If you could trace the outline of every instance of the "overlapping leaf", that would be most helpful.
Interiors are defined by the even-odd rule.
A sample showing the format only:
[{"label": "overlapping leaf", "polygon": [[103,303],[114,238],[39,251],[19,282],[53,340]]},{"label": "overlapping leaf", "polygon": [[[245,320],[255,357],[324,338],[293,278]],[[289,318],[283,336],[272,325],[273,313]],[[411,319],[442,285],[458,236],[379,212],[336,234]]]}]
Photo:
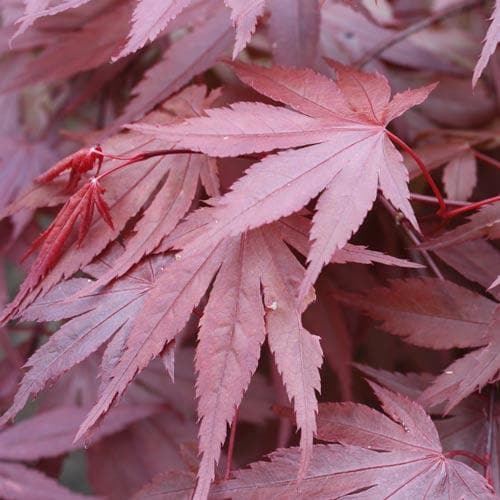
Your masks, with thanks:
[{"label": "overlapping leaf", "polygon": [[344,246],[363,221],[374,200],[379,187],[388,199],[417,227],[416,220],[408,200],[407,175],[400,155],[387,136],[385,127],[388,122],[409,108],[425,100],[432,86],[396,95],[391,102],[389,85],[383,75],[362,73],[336,64],[337,83],[308,70],[277,68],[268,69],[236,65],[236,70],[241,79],[264,95],[288,105],[295,110],[257,103],[237,103],[228,108],[211,110],[207,117],[191,119],[182,124],[163,127],[140,125],[134,127],[179,147],[193,149],[214,156],[227,156],[300,147],[269,156],[249,169],[246,175],[234,184],[230,192],[217,201],[212,222],[198,241],[190,242],[193,247],[201,245],[201,239],[216,242],[229,235],[235,235],[297,211],[324,190],[319,198],[311,232],[312,246],[308,257],[310,262],[301,290],[302,297],[334,253]]},{"label": "overlapping leaf", "polygon": [[[79,423],[85,417],[86,408],[68,407],[62,407],[57,409],[41,413],[0,432],[0,494],[7,500],[23,500],[27,499],[56,500],[95,498],[76,494],[59,485],[56,481],[33,469],[27,467],[20,462],[31,462],[44,458],[56,457],[76,449],[73,439]],[[141,407],[129,407],[125,406],[114,410],[110,418],[93,437],[93,442],[122,430],[131,424],[159,412],[159,406],[145,405]]]},{"label": "overlapping leaf", "polygon": [[391,497],[447,499],[452,498],[495,498],[490,486],[484,478],[464,464],[449,457],[444,453],[435,427],[430,418],[419,405],[402,396],[373,385],[375,391],[382,404],[385,415],[363,405],[350,403],[321,405],[318,420],[318,439],[342,444],[316,445],[310,471],[302,482],[295,484],[293,473],[298,457],[297,449],[280,450],[270,456],[271,461],[252,464],[249,469],[234,472],[235,478],[212,489],[212,498],[260,499],[270,497],[288,499],[312,498],[325,499],[345,497],[354,498],[387,498]]},{"label": "overlapping leaf", "polygon": [[[319,366],[321,362],[321,352],[317,338],[305,330],[301,324],[302,308],[297,307],[293,292],[303,278],[304,269],[290,251],[284,240],[307,255],[307,219],[293,217],[288,220],[227,239],[212,247],[208,244],[197,252],[180,254],[168,264],[149,293],[116,361],[105,378],[101,398],[82,426],[80,436],[97,422],[116,398],[122,394],[135,375],[178,336],[212,281],[213,285],[201,322],[196,359],[198,373],[197,394],[199,401],[201,461],[197,494],[201,499],[208,490],[226,433],[226,426],[230,423],[257,366],[261,345],[266,335],[290,399],[294,402],[297,423],[301,431],[304,468],[310,457],[316,407],[315,390],[319,390]],[[164,250],[180,241],[187,241],[204,228],[212,209],[205,209],[190,216],[162,245]],[[413,266],[410,262],[389,258],[353,245],[338,252],[338,260],[368,263],[373,260],[393,264]]]},{"label": "overlapping leaf", "polygon": [[[15,317],[41,293],[47,291],[64,277],[69,277],[88,263],[105,248],[107,244],[118,236],[125,226],[142,208],[147,207],[135,228],[135,232],[125,253],[115,262],[116,268],[101,276],[99,287],[124,273],[144,255],[152,251],[164,236],[170,232],[189,209],[199,183],[202,171],[208,170],[207,159],[197,155],[158,155],[147,159],[135,166],[128,166],[126,175],[114,174],[105,177],[97,184],[91,180],[69,199],[49,229],[42,235],[44,239],[36,262],[17,296],[2,316],[3,321]],[[146,140],[142,134],[119,134],[103,144],[103,150],[108,154],[132,156],[138,152],[143,153],[162,149],[162,144],[157,141]],[[202,112],[205,96],[205,88],[200,86],[187,89],[176,97],[178,101],[188,100],[191,104],[189,111],[190,115]],[[105,160],[101,172],[105,173],[117,167],[118,160]],[[97,204],[101,217],[92,217],[92,210],[85,210],[94,206],[95,194],[102,200]],[[74,223],[82,215],[79,238],[72,238]],[[169,113],[156,113],[156,120],[169,121],[176,120]],[[38,187],[36,199],[43,207],[47,198]],[[21,199],[32,209],[32,201],[28,194]],[[180,108],[173,101],[172,114]],[[49,184],[45,194],[53,192]],[[93,238],[84,238],[89,233]],[[50,197],[46,203],[50,204]]]},{"label": "overlapping leaf", "polygon": [[[182,10],[186,8],[194,0],[169,0],[159,3],[154,0],[139,0],[132,16],[132,26],[127,43],[120,53],[118,57],[122,57],[135,51],[156,38]],[[234,57],[244,48],[254,31],[258,16],[262,14],[266,0],[225,0],[226,5],[231,8],[231,18],[236,30],[236,42],[233,53]]]},{"label": "overlapping leaf", "polygon": [[[131,2],[120,2],[113,6],[110,6],[79,29],[75,30],[63,25],[59,36],[46,46],[34,60],[24,64],[17,69],[11,65],[0,83],[0,92],[6,92],[19,89],[20,87],[41,82],[51,82],[60,80],[70,77],[79,72],[95,68],[107,63],[125,41],[127,34],[127,22],[131,13]],[[64,54],[66,58],[66,64],[60,64],[60,54]]]},{"label": "overlapping leaf", "polygon": [[491,19],[491,23],[486,34],[484,45],[482,49],[481,55],[475,66],[472,81],[474,87],[476,85],[490,58],[493,55],[500,40],[500,1],[496,0]]},{"label": "overlapping leaf", "polygon": [[476,213],[469,217],[469,221],[452,230],[445,232],[442,236],[431,239],[420,246],[422,248],[436,250],[442,248],[450,247],[471,240],[475,240],[485,237],[492,240],[500,238],[500,202],[495,204],[484,206]]},{"label": "overlapping leaf", "polygon": [[[489,476],[496,492],[500,483],[499,449],[500,443],[500,435],[498,431],[500,424],[500,405],[497,392],[493,385],[488,392],[470,395],[458,405],[446,417],[441,418],[438,411],[433,413],[433,419],[439,434],[444,451],[461,450],[467,450],[481,459],[484,457],[487,461],[489,456]],[[388,372],[361,365],[356,365],[363,373],[388,389],[402,394],[415,401],[430,383],[434,377],[428,374]],[[468,464],[480,473],[484,473],[484,467],[479,463],[472,460],[468,457],[462,457]]]},{"label": "overlapping leaf", "polygon": [[389,288],[381,288],[368,292],[364,295],[339,294],[349,304],[363,309],[373,318],[382,322],[383,328],[413,344],[434,349],[469,348],[480,348],[467,354],[450,365],[421,396],[421,402],[430,407],[446,401],[445,411],[447,412],[472,392],[498,380],[500,367],[499,331],[500,309],[497,303],[483,296],[449,282],[429,278],[394,281]]},{"label": "overlapping leaf", "polygon": [[[269,309],[265,316],[268,340],[290,396],[295,403],[298,424],[301,429],[305,466],[309,458],[317,404],[314,392],[319,389],[319,366],[321,362],[321,352],[317,338],[312,336],[301,327],[300,316],[302,311],[297,309],[290,290],[301,280],[303,268],[282,241],[278,229],[272,227],[222,242],[214,247],[205,247],[198,252],[173,261],[159,278],[135,320],[121,359],[113,370],[98,402],[82,426],[79,435],[85,433],[108,409],[113,401],[121,395],[132,379],[178,335],[213,279],[217,275],[202,321],[196,363],[199,373],[197,389],[200,400],[199,413],[201,418],[200,447],[202,454],[197,492],[197,498],[204,498],[214,474],[213,469],[225,437],[227,422],[230,422],[256,368],[261,344],[264,339],[264,310],[260,288],[264,288],[264,300]],[[220,309],[221,295],[227,297],[226,303],[227,309]],[[249,319],[254,327],[248,330]],[[265,250],[265,262],[261,257]],[[299,369],[294,365],[300,361]]]},{"label": "overlapping leaf", "polygon": [[[81,278],[74,278],[60,284],[25,311],[24,319],[43,321],[73,318],[62,326],[27,362],[28,371],[21,382],[12,406],[2,417],[3,423],[17,414],[31,397],[39,392],[49,383],[86,358],[114,336],[127,334],[130,330],[132,320],[139,312],[149,289],[153,286],[156,274],[166,262],[166,258],[156,257],[152,262],[146,261],[109,287],[103,289],[98,293],[66,303],[65,298],[87,287],[92,280]],[[123,252],[118,244],[94,263],[85,268],[85,272],[95,278],[107,272]]]}]

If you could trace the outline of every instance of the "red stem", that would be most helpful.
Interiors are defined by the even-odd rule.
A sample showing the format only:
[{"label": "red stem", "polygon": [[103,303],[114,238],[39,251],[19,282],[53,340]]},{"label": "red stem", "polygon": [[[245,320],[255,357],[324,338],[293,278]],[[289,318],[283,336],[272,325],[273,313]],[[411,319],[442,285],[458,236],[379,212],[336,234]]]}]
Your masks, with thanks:
[{"label": "red stem", "polygon": [[474,156],[478,159],[489,165],[497,168],[500,169],[500,163],[499,161],[484,154],[476,150],[472,149]]},{"label": "red stem", "polygon": [[417,165],[420,169],[424,177],[431,188],[437,200],[440,207],[437,214],[443,216],[447,212],[447,208],[443,197],[439,189],[421,158],[420,158],[412,148],[397,136],[391,132],[386,130],[386,132],[391,140],[401,147],[401,148],[411,156]]},{"label": "red stem", "polygon": [[173,150],[170,149],[166,150],[158,150],[147,152],[140,153],[131,157],[123,157],[101,153],[103,158],[113,159],[118,160],[125,161],[125,163],[119,165],[97,176],[97,180],[101,180],[109,175],[130,165],[153,157],[177,154],[192,154],[197,152],[189,150]]},{"label": "red stem", "polygon": [[238,419],[239,415],[239,408],[237,408],[232,422],[228,447],[228,454],[225,474],[224,479],[226,480],[230,479],[232,465],[234,449],[237,424]]},{"label": "red stem", "polygon": [[500,195],[485,199],[478,202],[472,203],[465,206],[461,207],[455,209],[444,213],[443,216],[446,219],[450,219],[457,216],[467,212],[475,210],[489,204],[500,202]]},{"label": "red stem", "polygon": [[113,155],[107,153],[97,152],[97,154],[101,154],[103,158],[110,159],[125,161],[130,162],[137,162],[142,161],[149,158],[157,156],[162,156],[172,154],[192,154],[197,152],[190,150],[181,149],[181,150],[166,149],[162,150],[156,150],[148,152],[139,153],[131,157],[125,157]]},{"label": "red stem", "polygon": [[[124,161],[126,162],[113,168],[97,176],[97,180],[101,180],[107,176],[130,165],[153,157],[170,155],[191,154],[202,154],[202,152],[184,149],[175,150],[171,149],[167,149],[163,150],[158,150],[140,153],[131,157],[124,157],[107,154],[97,151],[97,153],[102,155],[103,158]],[[241,155],[238,157],[254,160],[260,160],[262,155],[253,155]]]}]

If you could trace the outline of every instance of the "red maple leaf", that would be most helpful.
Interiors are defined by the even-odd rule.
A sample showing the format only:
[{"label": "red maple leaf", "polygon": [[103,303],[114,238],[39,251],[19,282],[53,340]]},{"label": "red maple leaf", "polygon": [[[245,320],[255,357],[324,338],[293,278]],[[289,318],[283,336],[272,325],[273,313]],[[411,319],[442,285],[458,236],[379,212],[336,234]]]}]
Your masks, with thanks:
[{"label": "red maple leaf", "polygon": [[214,221],[191,246],[196,247],[209,240],[216,242],[229,235],[234,235],[291,214],[301,208],[321,192],[311,232],[312,245],[308,258],[310,263],[300,290],[302,297],[334,253],[344,246],[363,221],[374,200],[379,186],[387,198],[417,227],[417,223],[408,199],[408,176],[400,155],[389,139],[399,140],[384,128],[391,120],[425,99],[434,86],[398,94],[391,100],[388,82],[383,75],[362,73],[338,64],[334,65],[338,77],[336,82],[307,70],[277,68],[268,69],[237,64],[235,68],[239,77],[262,94],[288,105],[294,110],[257,103],[237,103],[228,108],[210,110],[207,117],[195,118],[170,126],[136,125],[136,129],[167,141],[176,147],[192,149],[214,156],[230,156],[281,149],[289,149],[267,157],[253,166],[232,187],[230,192],[215,202]]},{"label": "red maple leaf", "polygon": [[212,488],[210,498],[264,498],[269,496],[294,499],[305,498],[387,498],[391,497],[447,499],[452,498],[495,498],[491,488],[484,478],[464,464],[453,459],[453,452],[443,452],[437,431],[430,418],[420,406],[405,397],[371,384],[384,409],[385,415],[361,404],[349,403],[332,403],[320,405],[317,437],[323,441],[340,444],[315,445],[310,471],[298,485],[294,481],[298,459],[297,449],[284,449],[271,454],[270,461],[251,464],[250,468],[233,472],[235,478]]},{"label": "red maple leaf", "polygon": [[[55,480],[36,470],[27,466],[22,462],[34,462],[43,458],[57,457],[77,449],[73,439],[79,424],[84,417],[87,409],[74,406],[61,407],[40,413],[0,432],[0,491],[3,498],[10,499],[25,499],[82,500],[86,498],[96,498],[81,495],[73,492],[58,484]],[[130,425],[159,412],[159,405],[143,404],[145,405],[124,405],[120,408],[114,409],[110,419],[105,421],[87,444],[94,444],[100,440],[121,431]]]},{"label": "red maple leaf", "polygon": [[[104,288],[98,293],[68,302],[64,300],[68,295],[72,295],[89,285],[89,278],[74,278],[60,284],[47,294],[40,298],[25,311],[23,318],[27,320],[50,321],[73,318],[62,326],[27,362],[28,372],[24,375],[11,407],[2,417],[3,423],[15,416],[25,405],[31,396],[38,394],[46,385],[89,356],[113,337],[126,338],[131,326],[131,320],[140,310],[147,291],[153,286],[155,275],[168,260],[163,257],[155,257],[152,262],[146,261],[115,282],[112,286]],[[121,245],[115,244],[106,253],[83,269],[89,276],[98,277],[107,271],[123,252]],[[108,349],[113,350],[114,344],[110,343]]]},{"label": "red maple leaf", "polygon": [[394,280],[389,288],[383,287],[373,289],[363,294],[338,293],[337,297],[350,305],[362,309],[374,319],[381,321],[384,329],[412,344],[433,349],[478,348],[459,359],[445,369],[422,394],[420,400],[425,406],[431,407],[446,401],[445,412],[449,411],[463,399],[476,390],[499,379],[500,361],[499,333],[500,309],[497,303],[481,295],[447,281],[429,278],[423,279]]},{"label": "red maple leaf", "polygon": [[[433,409],[433,419],[439,434],[444,451],[462,451],[461,458],[480,473],[484,473],[496,490],[500,484],[500,471],[499,456],[500,436],[498,432],[500,424],[500,404],[497,399],[497,393],[495,387],[491,386],[489,391],[482,394],[474,394],[468,397],[450,411],[446,417],[442,418],[439,412],[439,408]],[[408,373],[404,374],[375,369],[364,365],[356,365],[363,373],[388,389],[403,394],[416,402],[434,377],[429,374]]]}]

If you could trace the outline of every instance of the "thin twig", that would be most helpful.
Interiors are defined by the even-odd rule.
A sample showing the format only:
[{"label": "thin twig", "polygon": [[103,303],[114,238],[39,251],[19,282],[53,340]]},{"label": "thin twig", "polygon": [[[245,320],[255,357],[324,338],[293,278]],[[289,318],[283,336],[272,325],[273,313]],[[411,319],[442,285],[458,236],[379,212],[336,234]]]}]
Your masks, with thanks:
[{"label": "thin twig", "polygon": [[474,149],[472,149],[472,151],[475,157],[485,163],[498,169],[500,169],[500,162],[497,160]]},{"label": "thin twig", "polygon": [[[407,236],[415,245],[419,246],[422,242],[409,222],[403,217],[401,215],[383,196],[379,196],[378,199],[391,215],[397,223],[403,230]],[[437,278],[441,280],[445,279],[436,263],[426,250],[421,249],[420,252],[423,257]]]},{"label": "thin twig", "polygon": [[365,54],[354,66],[361,68],[373,59],[380,55],[389,48],[397,44],[412,35],[446,18],[457,15],[480,6],[486,2],[486,0],[465,0],[451,5],[440,10],[428,17],[413,24],[382,41]]},{"label": "thin twig", "polygon": [[[433,196],[429,196],[415,193],[410,193],[410,199],[424,203],[439,204],[439,200]],[[464,201],[452,200],[445,198],[444,200],[446,205],[453,206],[468,206],[469,202]]]}]

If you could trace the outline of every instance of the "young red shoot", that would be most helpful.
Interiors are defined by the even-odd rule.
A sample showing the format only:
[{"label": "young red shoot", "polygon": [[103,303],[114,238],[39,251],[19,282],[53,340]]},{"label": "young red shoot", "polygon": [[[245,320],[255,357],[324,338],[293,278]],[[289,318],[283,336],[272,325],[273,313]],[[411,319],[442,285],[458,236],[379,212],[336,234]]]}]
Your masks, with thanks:
[{"label": "young red shoot", "polygon": [[70,173],[69,178],[64,191],[69,193],[75,190],[83,174],[91,170],[97,165],[97,174],[102,166],[104,156],[103,156],[100,144],[93,147],[81,149],[58,162],[46,172],[35,178],[34,182],[38,184],[47,184],[69,169]]}]

